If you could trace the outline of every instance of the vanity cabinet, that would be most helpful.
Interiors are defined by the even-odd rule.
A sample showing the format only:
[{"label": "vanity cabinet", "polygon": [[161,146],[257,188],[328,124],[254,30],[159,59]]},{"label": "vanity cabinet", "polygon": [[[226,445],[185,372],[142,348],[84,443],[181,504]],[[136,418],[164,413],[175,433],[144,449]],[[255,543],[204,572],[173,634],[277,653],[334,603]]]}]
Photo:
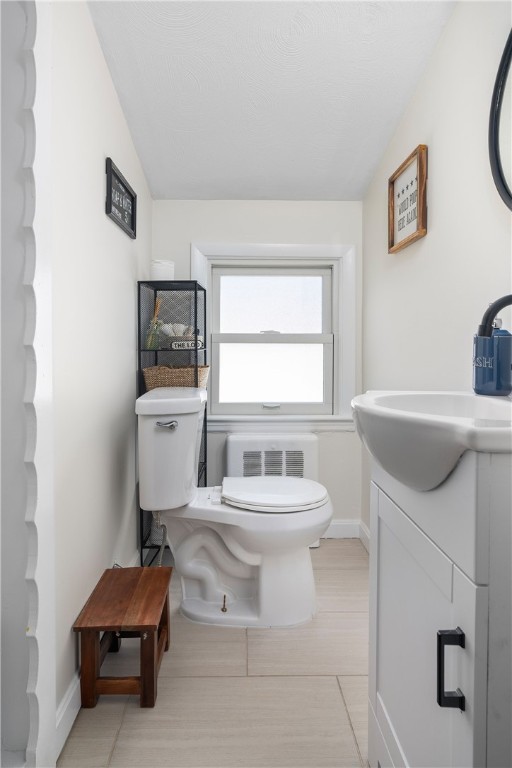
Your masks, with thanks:
[{"label": "vanity cabinet", "polygon": [[[207,375],[206,313],[206,290],[196,281],[142,281],[138,283],[138,317],[137,388],[139,396],[155,386],[204,386]],[[152,524],[152,513],[140,510],[140,551],[141,565],[150,565],[161,543],[161,531]],[[205,414],[198,464],[198,486],[207,487],[207,419]]]},{"label": "vanity cabinet", "polygon": [[[373,768],[388,766],[424,766],[444,768],[451,766],[512,766],[511,737],[511,557],[511,489],[510,455],[467,452],[447,480],[435,490],[420,493],[405,486],[375,464],[372,471],[371,504],[369,707],[369,764]],[[443,645],[444,641],[463,644]]]}]

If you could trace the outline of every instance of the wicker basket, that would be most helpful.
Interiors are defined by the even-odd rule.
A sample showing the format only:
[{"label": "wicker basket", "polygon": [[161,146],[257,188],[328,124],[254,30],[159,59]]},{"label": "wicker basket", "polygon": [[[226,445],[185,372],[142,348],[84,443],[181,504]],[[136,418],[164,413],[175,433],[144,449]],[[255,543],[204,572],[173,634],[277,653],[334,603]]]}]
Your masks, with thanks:
[{"label": "wicker basket", "polygon": [[[195,366],[181,367],[175,367],[163,365],[144,368],[143,371],[144,379],[147,391],[160,387],[195,387]],[[209,365],[197,365],[198,387],[206,388],[207,384],[209,372]]]}]

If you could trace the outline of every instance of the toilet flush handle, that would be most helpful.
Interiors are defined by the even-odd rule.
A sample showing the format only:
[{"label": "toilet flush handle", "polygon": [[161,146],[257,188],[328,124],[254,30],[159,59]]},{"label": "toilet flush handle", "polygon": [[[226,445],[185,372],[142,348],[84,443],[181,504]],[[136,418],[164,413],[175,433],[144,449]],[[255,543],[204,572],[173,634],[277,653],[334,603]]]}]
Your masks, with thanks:
[{"label": "toilet flush handle", "polygon": [[174,431],[178,426],[178,422],[173,420],[173,421],[164,422],[160,421],[155,422],[157,427],[171,429],[169,430]]}]

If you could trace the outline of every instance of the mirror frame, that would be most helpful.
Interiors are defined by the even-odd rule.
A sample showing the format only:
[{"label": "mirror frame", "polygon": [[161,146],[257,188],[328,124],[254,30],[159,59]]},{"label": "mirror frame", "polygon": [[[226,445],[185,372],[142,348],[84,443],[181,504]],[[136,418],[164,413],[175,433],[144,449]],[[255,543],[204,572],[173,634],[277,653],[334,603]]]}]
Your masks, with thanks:
[{"label": "mirror frame", "polygon": [[511,63],[512,53],[512,30],[508,37],[499,66],[492,97],[489,124],[489,134],[488,138],[489,148],[489,154],[492,174],[495,184],[500,195],[505,204],[512,210],[512,193],[506,179],[503,169],[500,152],[499,137],[499,127],[501,111],[503,100],[503,94]]}]

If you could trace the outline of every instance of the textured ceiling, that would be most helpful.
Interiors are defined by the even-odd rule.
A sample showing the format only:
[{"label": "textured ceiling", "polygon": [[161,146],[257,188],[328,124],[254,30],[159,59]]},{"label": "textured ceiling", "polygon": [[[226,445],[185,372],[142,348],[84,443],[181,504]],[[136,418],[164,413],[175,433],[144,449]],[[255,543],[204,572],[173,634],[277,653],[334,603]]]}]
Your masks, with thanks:
[{"label": "textured ceiling", "polygon": [[[92,18],[154,199],[229,199],[360,200],[452,10],[454,2],[403,0],[356,1],[174,0],[145,2],[105,1],[89,3]],[[426,137],[418,135],[415,143],[423,143]]]}]

